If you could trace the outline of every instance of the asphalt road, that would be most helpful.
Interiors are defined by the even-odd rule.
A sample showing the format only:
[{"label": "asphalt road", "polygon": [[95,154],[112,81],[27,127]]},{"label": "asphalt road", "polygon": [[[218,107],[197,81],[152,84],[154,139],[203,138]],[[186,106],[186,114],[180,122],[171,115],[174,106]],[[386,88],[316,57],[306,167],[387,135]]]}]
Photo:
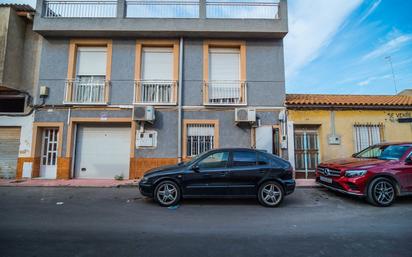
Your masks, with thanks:
[{"label": "asphalt road", "polygon": [[391,208],[379,208],[371,206],[361,200],[320,189],[299,189],[292,195],[286,198],[281,208],[272,209],[262,207],[254,200],[186,200],[176,209],[161,208],[149,200],[142,198],[134,188],[13,188],[1,187],[0,192],[0,257],[17,256],[50,256],[54,257],[73,256],[174,256],[178,257],[191,256],[201,257],[210,256],[247,256],[251,257],[264,256],[351,256],[360,257],[365,256],[382,257],[412,256],[412,198],[402,198]]}]

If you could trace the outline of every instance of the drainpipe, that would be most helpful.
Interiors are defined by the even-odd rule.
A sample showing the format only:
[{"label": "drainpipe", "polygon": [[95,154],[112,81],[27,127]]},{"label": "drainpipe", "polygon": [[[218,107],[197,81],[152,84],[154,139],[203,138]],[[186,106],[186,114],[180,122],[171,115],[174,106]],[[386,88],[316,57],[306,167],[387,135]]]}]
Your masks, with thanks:
[{"label": "drainpipe", "polygon": [[182,162],[182,102],[183,82],[183,51],[184,53],[183,46],[183,41],[184,43],[183,37],[180,38],[179,57],[179,67],[178,88],[178,162]]}]

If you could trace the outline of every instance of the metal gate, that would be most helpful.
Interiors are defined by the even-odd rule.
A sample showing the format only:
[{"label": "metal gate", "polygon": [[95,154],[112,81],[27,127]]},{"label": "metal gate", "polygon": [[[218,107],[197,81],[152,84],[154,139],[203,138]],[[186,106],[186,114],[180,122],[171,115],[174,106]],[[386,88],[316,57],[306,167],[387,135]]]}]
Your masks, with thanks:
[{"label": "metal gate", "polygon": [[317,129],[307,128],[300,128],[295,130],[294,138],[295,144],[295,168],[297,172],[304,172],[304,177],[307,178],[313,177],[314,173],[319,162],[319,137]]}]

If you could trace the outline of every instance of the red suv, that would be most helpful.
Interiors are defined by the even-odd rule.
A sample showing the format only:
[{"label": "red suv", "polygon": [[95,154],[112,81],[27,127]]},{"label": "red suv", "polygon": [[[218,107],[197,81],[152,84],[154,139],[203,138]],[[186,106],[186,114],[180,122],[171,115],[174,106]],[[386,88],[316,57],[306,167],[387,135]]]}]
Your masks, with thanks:
[{"label": "red suv", "polygon": [[380,144],[369,147],[358,153],[354,154],[351,158],[334,160],[319,164],[316,173],[316,181],[325,187],[329,189],[353,195],[366,197],[369,202],[377,206],[388,206],[392,204],[397,196],[412,194],[412,143],[394,143],[392,144]]}]

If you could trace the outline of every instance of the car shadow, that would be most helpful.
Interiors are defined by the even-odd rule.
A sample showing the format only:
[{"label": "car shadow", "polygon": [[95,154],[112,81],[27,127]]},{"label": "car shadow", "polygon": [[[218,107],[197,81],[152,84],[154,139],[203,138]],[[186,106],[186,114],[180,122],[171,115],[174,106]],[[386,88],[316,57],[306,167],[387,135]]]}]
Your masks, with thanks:
[{"label": "car shadow", "polygon": [[182,199],[181,204],[188,205],[219,205],[217,206],[222,205],[220,206],[227,205],[244,205],[253,206],[260,205],[257,199],[253,198],[189,198],[187,199]]}]

